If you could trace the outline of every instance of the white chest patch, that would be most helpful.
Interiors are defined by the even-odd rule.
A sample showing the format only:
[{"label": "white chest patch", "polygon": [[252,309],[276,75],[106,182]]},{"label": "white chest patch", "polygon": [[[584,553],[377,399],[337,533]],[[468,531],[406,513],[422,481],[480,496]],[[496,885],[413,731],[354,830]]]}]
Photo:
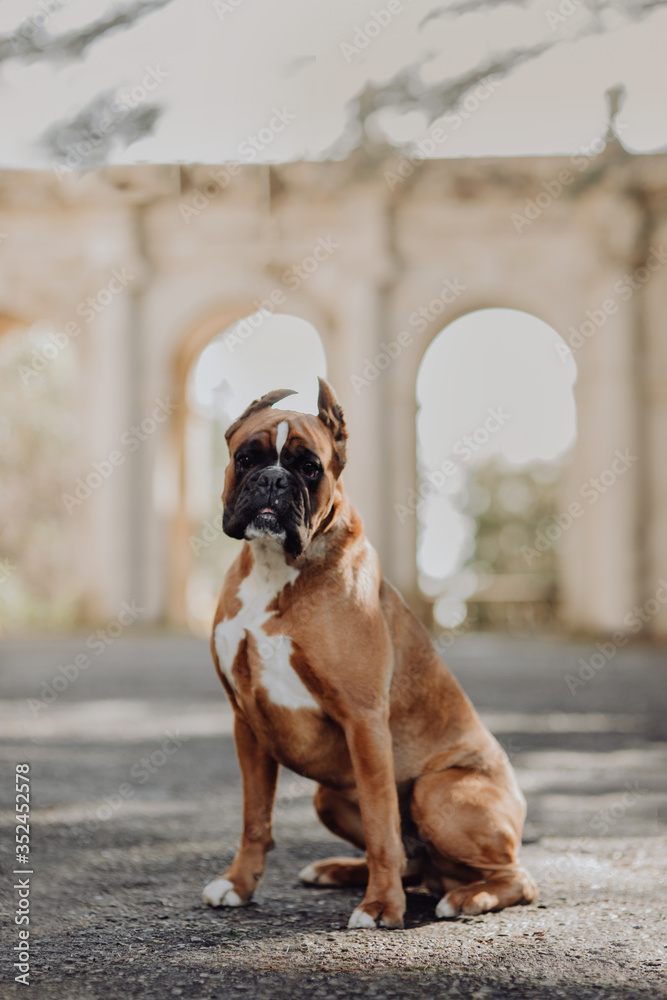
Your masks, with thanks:
[{"label": "white chest patch", "polygon": [[219,622],[215,630],[215,645],[221,669],[232,687],[236,688],[232,667],[240,645],[247,631],[253,635],[262,665],[262,683],[272,703],[276,705],[291,708],[320,708],[289,662],[293,647],[290,637],[282,634],[268,636],[262,627],[272,615],[266,608],[288,583],[294,583],[299,571],[287,565],[282,554],[282,546],[265,537],[250,541],[255,561],[251,572],[241,583],[238,593],[242,606],[235,618]]}]

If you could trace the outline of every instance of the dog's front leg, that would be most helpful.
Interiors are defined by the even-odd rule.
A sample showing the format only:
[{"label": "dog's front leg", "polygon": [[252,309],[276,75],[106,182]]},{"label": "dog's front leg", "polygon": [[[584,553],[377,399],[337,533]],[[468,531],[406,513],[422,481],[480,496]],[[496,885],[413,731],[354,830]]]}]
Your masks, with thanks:
[{"label": "dog's front leg", "polygon": [[402,927],[405,908],[405,898],[401,878],[406,861],[401,838],[399,810],[394,771],[391,735],[386,711],[366,711],[351,719],[345,727],[346,739],[352,762],[359,799],[369,873],[369,879],[364,900],[352,913],[348,925],[351,929],[372,928],[378,926],[395,928]]},{"label": "dog's front leg", "polygon": [[234,860],[225,874],[209,883],[204,890],[203,901],[213,906],[241,906],[249,902],[263,874],[266,854],[274,846],[272,836],[272,813],[279,765],[260,746],[252,730],[237,714],[233,731],[242,776],[243,796],[243,829],[240,846]]}]

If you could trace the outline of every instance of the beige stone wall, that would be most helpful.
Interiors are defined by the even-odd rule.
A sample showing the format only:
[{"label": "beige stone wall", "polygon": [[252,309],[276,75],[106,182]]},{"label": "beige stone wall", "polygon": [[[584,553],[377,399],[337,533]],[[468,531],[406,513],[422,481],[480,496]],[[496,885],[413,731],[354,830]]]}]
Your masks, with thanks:
[{"label": "beige stone wall", "polygon": [[[573,168],[567,159],[440,161],[427,164],[392,192],[381,169],[362,175],[347,163],[243,168],[223,190],[213,182],[211,168],[139,167],[101,170],[60,182],[45,172],[6,172],[0,185],[0,312],[30,322],[45,317],[60,327],[78,317],[82,373],[82,469],[105,457],[129,427],[151,412],[157,399],[180,396],[185,369],[210,336],[278,287],[286,293],[281,310],[310,320],[320,332],[328,357],[329,373],[345,407],[352,433],[346,481],[390,577],[417,603],[414,518],[401,525],[392,512],[415,484],[415,378],[425,348],[448,322],[467,312],[494,305],[525,310],[545,320],[565,336],[612,296],[619,308],[576,354],[579,442],[562,482],[563,510],[590,476],[610,465],[616,448],[635,450],[640,458],[606,496],[564,536],[561,566],[564,626],[573,630],[606,631],[626,627],[625,615],[652,597],[667,572],[667,344],[663,319],[667,302],[667,268],[659,269],[626,302],[614,290],[614,284],[641,265],[649,247],[667,238],[663,217],[666,156],[628,158],[611,148],[519,233],[512,220],[563,170]],[[161,425],[98,493],[77,512],[86,616],[92,619],[112,617],[129,594],[139,600],[149,620],[180,619],[187,559],[179,520],[179,420]],[[404,330],[413,338],[386,372],[360,391],[351,380],[385,343]],[[308,255],[321,236],[340,244],[298,290],[287,288],[280,276]],[[446,278],[464,284],[466,289],[420,332],[409,326],[410,313],[438,296]],[[127,269],[134,277],[89,324],[77,312],[88,295],[97,296],[115,270]],[[667,605],[646,624],[654,634],[667,635]]]}]

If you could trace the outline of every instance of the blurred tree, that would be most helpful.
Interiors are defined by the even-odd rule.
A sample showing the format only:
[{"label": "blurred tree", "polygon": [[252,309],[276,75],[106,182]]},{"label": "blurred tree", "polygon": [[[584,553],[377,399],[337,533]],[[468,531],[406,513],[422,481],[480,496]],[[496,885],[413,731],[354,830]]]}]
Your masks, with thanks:
[{"label": "blurred tree", "polygon": [[473,570],[479,579],[480,589],[470,598],[469,613],[482,625],[509,627],[514,630],[553,623],[558,591],[558,540],[535,549],[536,540],[553,522],[558,509],[559,466],[539,462],[518,469],[494,460],[471,470],[468,475],[465,511],[476,522],[475,549],[467,569]]},{"label": "blurred tree", "polygon": [[186,450],[187,483],[192,487],[206,470],[205,489],[192,505],[197,507],[196,517],[191,517],[190,549],[193,557],[187,592],[188,616],[191,627],[200,634],[208,636],[224,575],[238,553],[240,543],[227,537],[222,531],[222,512],[221,489],[229,459],[229,453],[225,438],[226,424],[204,408],[200,408],[191,394],[189,402],[187,437],[190,448]]},{"label": "blurred tree", "polygon": [[72,517],[66,511],[61,498],[62,493],[71,489],[76,475],[78,425],[76,420],[77,364],[76,346],[70,344],[59,356],[48,362],[48,379],[34,368],[37,353],[48,341],[48,329],[9,331],[0,338],[0,398],[3,402],[0,423],[0,631],[30,622],[44,626],[71,622],[76,615],[78,602],[76,551],[72,530]]}]

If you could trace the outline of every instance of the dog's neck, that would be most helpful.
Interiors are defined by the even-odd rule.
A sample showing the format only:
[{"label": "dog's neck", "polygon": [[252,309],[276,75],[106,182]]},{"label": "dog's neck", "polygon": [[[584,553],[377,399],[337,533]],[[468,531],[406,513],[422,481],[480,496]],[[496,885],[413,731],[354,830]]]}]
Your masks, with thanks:
[{"label": "dog's neck", "polygon": [[268,535],[254,537],[244,543],[249,546],[253,559],[253,572],[258,573],[260,578],[266,581],[273,580],[284,577],[284,583],[292,582],[299,571],[298,561],[286,555],[282,543],[275,538]]}]

